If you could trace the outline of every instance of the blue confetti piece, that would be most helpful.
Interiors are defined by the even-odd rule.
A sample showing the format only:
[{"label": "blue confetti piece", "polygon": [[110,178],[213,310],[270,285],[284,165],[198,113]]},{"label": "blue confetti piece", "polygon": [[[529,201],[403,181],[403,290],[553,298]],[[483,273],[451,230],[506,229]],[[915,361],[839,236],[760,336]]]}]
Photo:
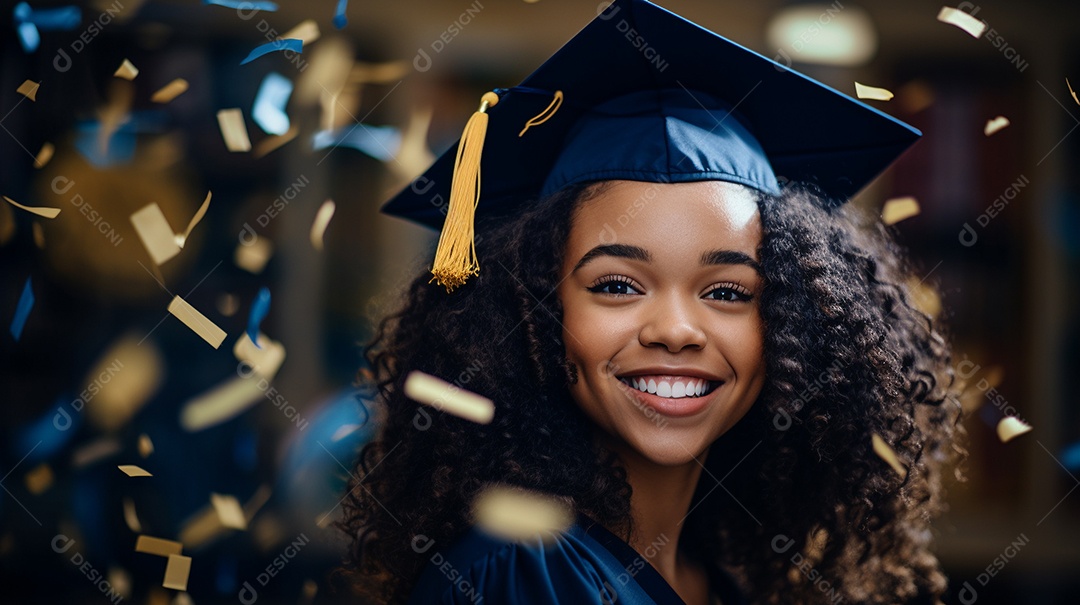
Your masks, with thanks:
[{"label": "blue confetti piece", "polygon": [[15,314],[10,326],[10,331],[16,341],[20,339],[23,329],[34,304],[35,300],[31,285],[31,278],[28,277],[18,303]]},{"label": "blue confetti piece", "polygon": [[38,47],[40,43],[40,36],[37,27],[31,23],[22,23],[17,26],[17,31],[20,42],[25,52],[30,53],[35,51]]},{"label": "blue confetti piece", "polygon": [[389,161],[394,158],[401,144],[401,134],[398,129],[390,126],[373,126],[360,123],[344,127],[335,132],[331,131],[318,131],[314,137],[313,144],[314,151],[334,147],[345,147],[357,150],[382,161]]},{"label": "blue confetti piece", "polygon": [[1066,447],[1061,454],[1062,458],[1062,464],[1068,469],[1072,471],[1080,470],[1080,440]]},{"label": "blue confetti piece", "polygon": [[293,84],[290,80],[279,74],[271,72],[264,78],[256,95],[252,113],[253,120],[268,134],[279,135],[285,134],[290,126],[290,121],[285,109],[293,88]]},{"label": "blue confetti piece", "polygon": [[247,333],[252,342],[258,348],[262,349],[257,340],[260,325],[262,321],[267,315],[269,311],[271,299],[271,295],[268,288],[262,287],[252,304],[248,320]]},{"label": "blue confetti piece", "polygon": [[216,5],[228,8],[253,11],[264,10],[269,12],[278,11],[278,4],[268,1],[232,0],[203,0],[204,5]]},{"label": "blue confetti piece", "polygon": [[101,168],[129,163],[133,159],[136,145],[136,135],[132,128],[121,127],[111,134],[104,150],[102,150],[98,133],[101,125],[95,121],[80,126],[77,133],[75,143],[76,150],[90,163],[96,167]]},{"label": "blue confetti piece", "polygon": [[298,39],[283,39],[269,42],[261,45],[252,50],[247,57],[239,65],[247,64],[262,56],[272,52],[290,50],[297,53],[301,53],[303,44],[302,40]]},{"label": "blue confetti piece", "polygon": [[11,454],[17,458],[26,454],[26,462],[32,464],[48,459],[61,450],[77,432],[82,423],[83,416],[73,404],[75,398],[66,395],[58,398],[50,409],[18,430],[16,438],[11,442]]},{"label": "blue confetti piece", "polygon": [[347,9],[348,0],[338,0],[336,12],[333,21],[333,25],[339,30],[344,28],[347,23],[346,9]]},{"label": "blue confetti piece", "polygon": [[78,6],[72,5],[49,9],[33,9],[24,1],[16,5],[13,13],[15,22],[20,24],[25,23],[31,24],[42,30],[48,31],[55,30],[73,30],[81,24],[81,10]]}]

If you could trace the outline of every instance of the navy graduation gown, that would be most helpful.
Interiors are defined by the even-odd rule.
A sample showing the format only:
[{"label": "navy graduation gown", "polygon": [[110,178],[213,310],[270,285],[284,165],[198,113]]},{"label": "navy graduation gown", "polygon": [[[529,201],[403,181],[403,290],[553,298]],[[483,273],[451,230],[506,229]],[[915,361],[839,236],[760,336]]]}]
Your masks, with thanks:
[{"label": "navy graduation gown", "polygon": [[[545,605],[557,603],[606,605],[684,605],[683,601],[657,571],[626,543],[587,517],[579,516],[577,522],[547,545],[542,544],[538,538],[525,542],[512,542],[493,537],[474,527],[446,551],[435,545],[424,552],[428,560],[411,595],[409,605],[438,604]],[[729,576],[712,579],[711,589],[724,605],[745,605],[746,601]]]}]

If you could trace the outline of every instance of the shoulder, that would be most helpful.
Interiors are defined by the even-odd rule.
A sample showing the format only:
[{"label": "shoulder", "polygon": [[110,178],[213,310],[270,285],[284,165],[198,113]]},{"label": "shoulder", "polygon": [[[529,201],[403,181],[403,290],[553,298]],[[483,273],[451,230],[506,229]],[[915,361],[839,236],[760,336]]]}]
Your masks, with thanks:
[{"label": "shoulder", "polygon": [[605,590],[610,590],[611,562],[605,560],[605,552],[575,524],[566,533],[550,535],[543,540],[538,537],[528,541],[509,541],[496,538],[476,528],[472,528],[446,549],[439,544],[421,541],[419,549],[427,562],[411,595],[410,603],[441,603],[446,604],[485,603],[532,604],[561,602],[576,603],[605,603]]}]

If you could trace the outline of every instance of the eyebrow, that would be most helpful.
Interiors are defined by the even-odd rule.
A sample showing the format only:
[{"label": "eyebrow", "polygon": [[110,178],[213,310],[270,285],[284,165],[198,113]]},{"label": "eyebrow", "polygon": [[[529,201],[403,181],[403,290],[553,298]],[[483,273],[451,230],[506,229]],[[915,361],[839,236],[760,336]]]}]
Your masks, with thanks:
[{"label": "eyebrow", "polygon": [[[622,244],[613,244],[611,245],[599,245],[585,253],[575,266],[572,272],[575,272],[597,257],[608,256],[648,262],[652,260],[651,254],[645,249],[637,246]],[[758,273],[762,273],[759,263],[745,253],[732,250],[712,250],[702,254],[700,261],[702,265],[743,265],[751,267]]]},{"label": "eyebrow", "polygon": [[641,247],[623,244],[613,244],[609,245],[600,245],[593,248],[584,254],[575,266],[572,272],[575,272],[594,259],[603,256],[609,256],[647,262],[651,262],[651,256],[648,251]]}]

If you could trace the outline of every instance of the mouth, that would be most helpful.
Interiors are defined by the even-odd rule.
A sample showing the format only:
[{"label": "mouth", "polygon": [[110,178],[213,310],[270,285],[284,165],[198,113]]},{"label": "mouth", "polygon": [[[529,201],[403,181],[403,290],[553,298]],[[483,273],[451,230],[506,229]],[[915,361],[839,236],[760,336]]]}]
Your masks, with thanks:
[{"label": "mouth", "polygon": [[621,382],[632,389],[667,399],[682,399],[703,397],[710,394],[722,385],[724,381],[714,381],[695,377],[667,375],[642,375],[617,377]]}]

